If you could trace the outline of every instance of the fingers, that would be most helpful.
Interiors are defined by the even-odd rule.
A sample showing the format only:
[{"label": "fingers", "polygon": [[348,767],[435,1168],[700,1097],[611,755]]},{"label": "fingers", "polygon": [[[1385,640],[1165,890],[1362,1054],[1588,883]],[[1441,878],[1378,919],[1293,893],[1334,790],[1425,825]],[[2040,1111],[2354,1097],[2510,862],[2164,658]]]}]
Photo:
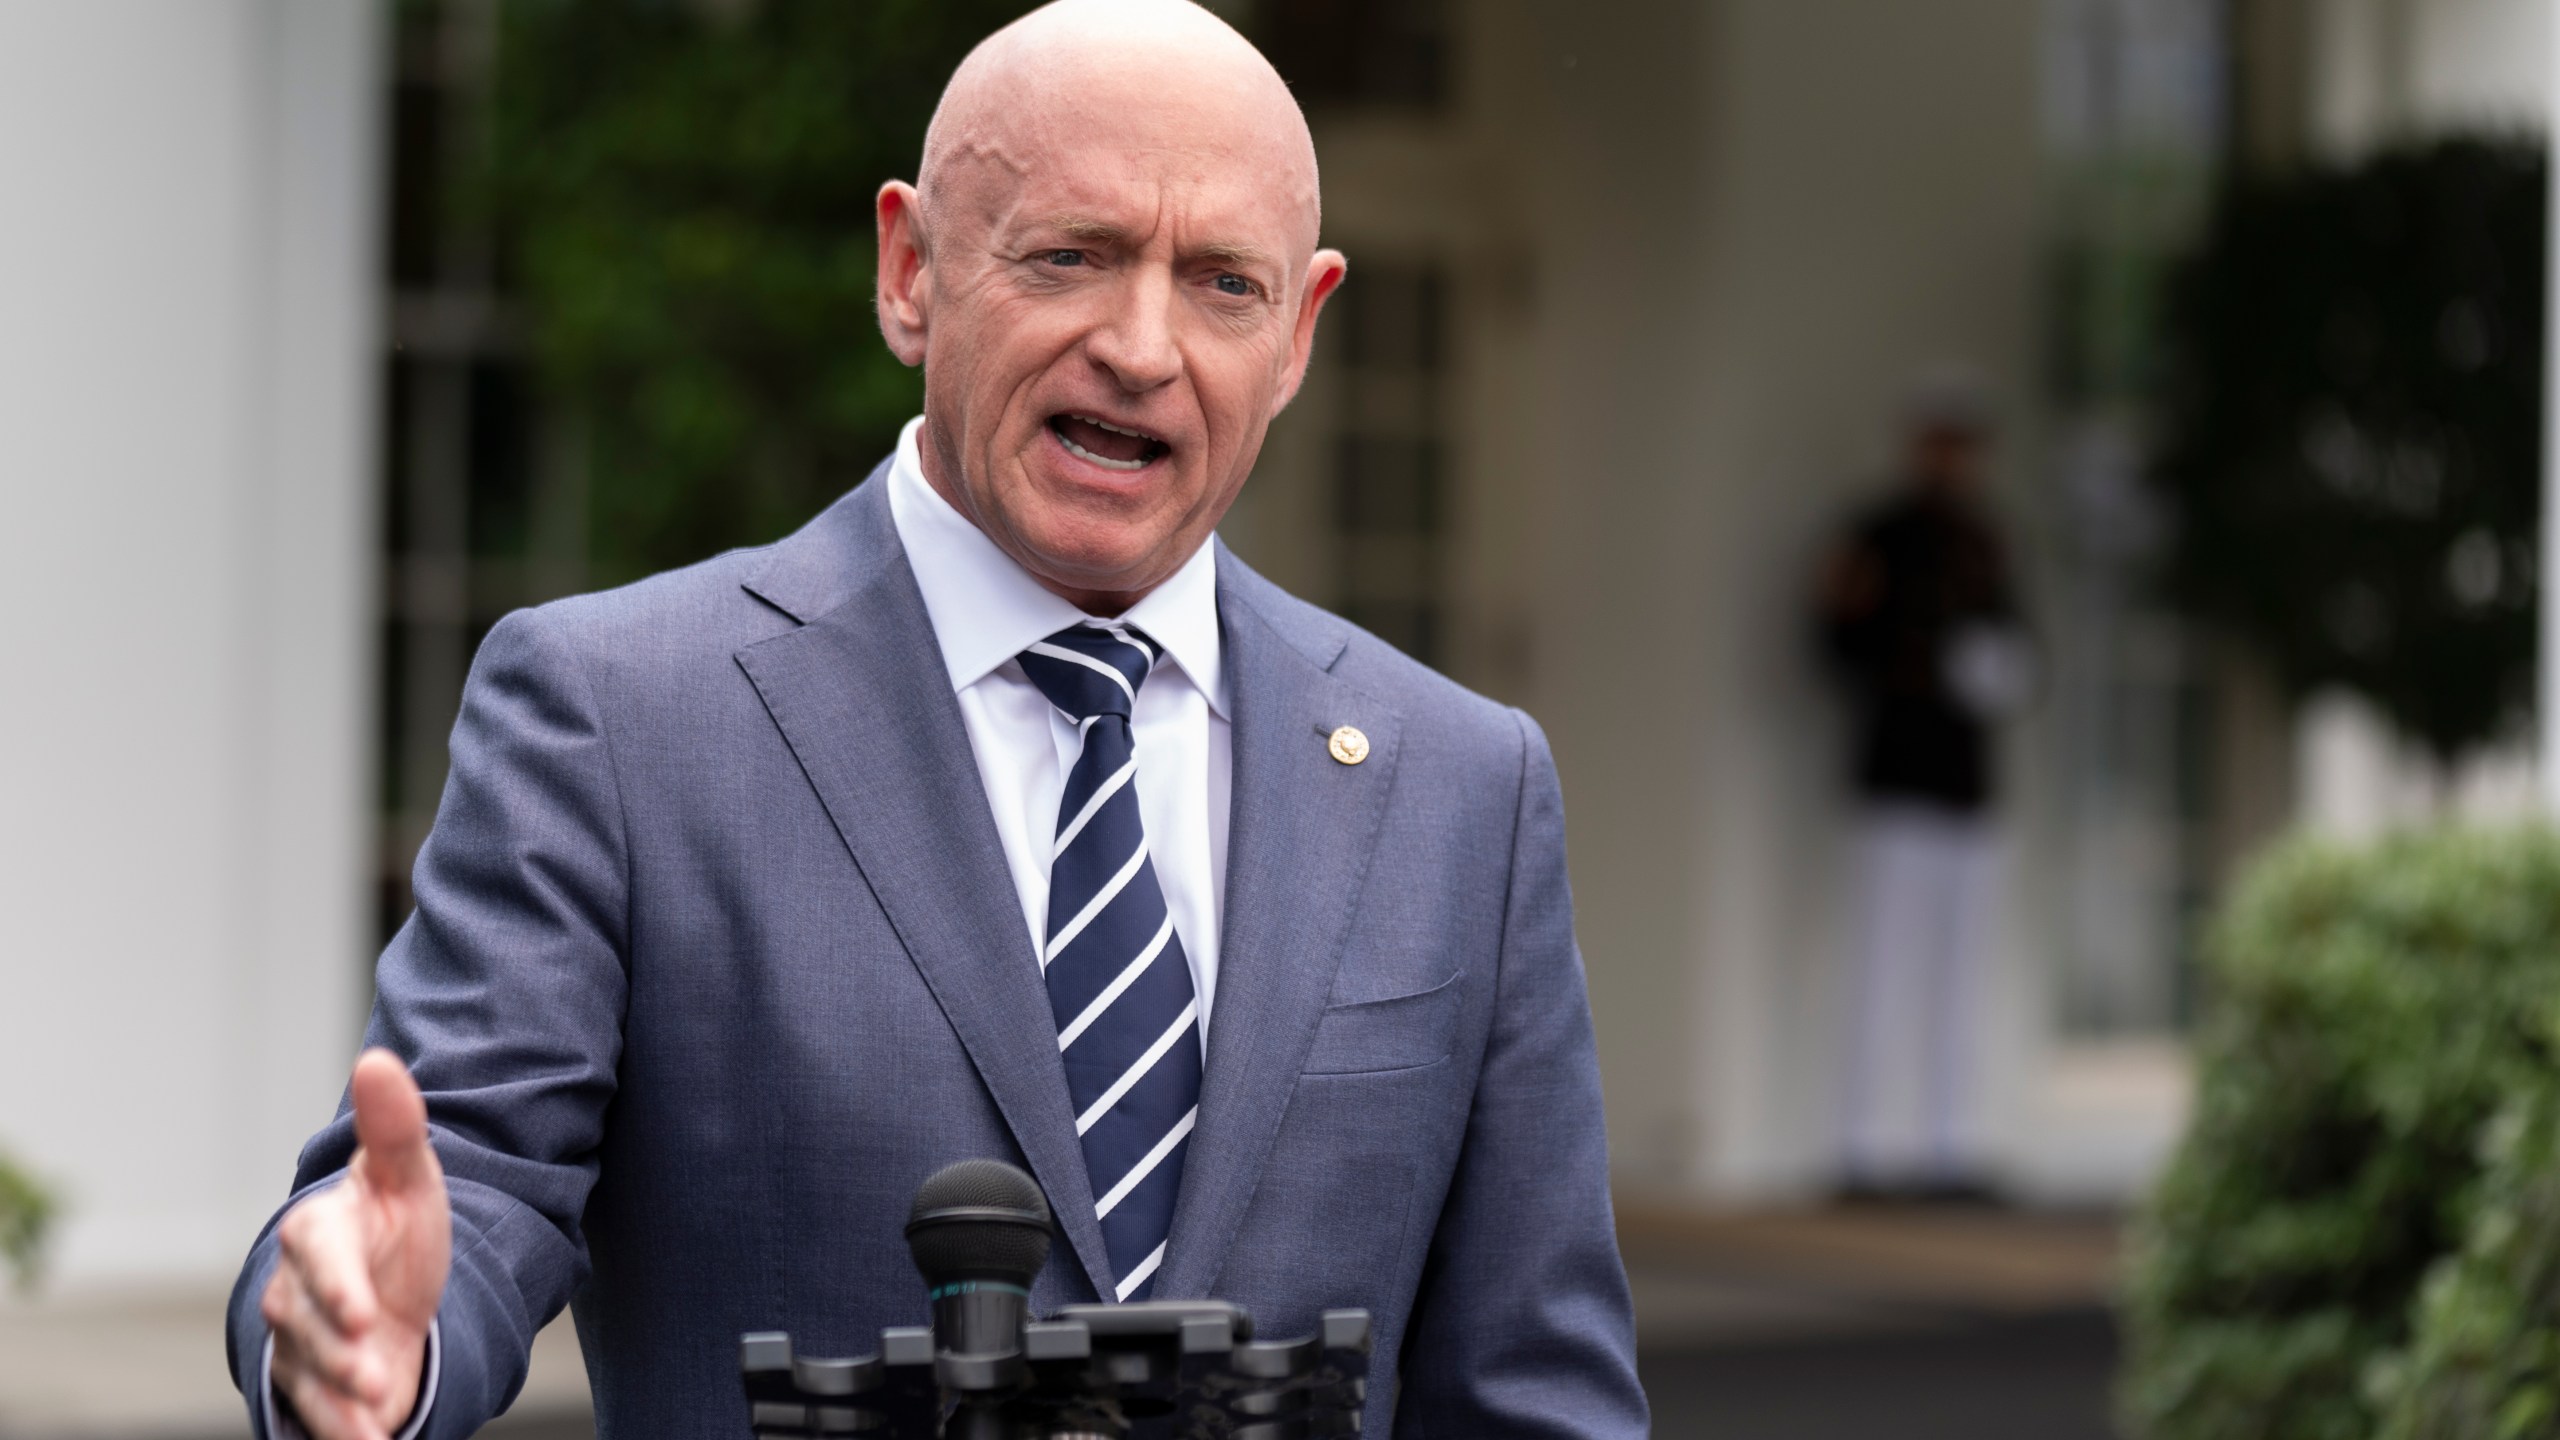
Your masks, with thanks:
[{"label": "fingers", "polygon": [[387,1440],[387,1432],[370,1407],[338,1390],[305,1365],[287,1363],[288,1348],[280,1331],[273,1381],[315,1440]]},{"label": "fingers", "polygon": [[368,1260],[370,1246],[364,1230],[364,1213],[351,1187],[338,1186],[307,1198],[286,1215],[277,1230],[283,1260],[278,1275],[291,1277],[295,1287],[316,1303],[316,1318],[348,1337],[360,1336],[374,1325],[379,1311]]},{"label": "fingers", "polygon": [[261,1310],[276,1338],[276,1371],[280,1385],[305,1376],[339,1397],[370,1411],[379,1408],[388,1384],[387,1368],[375,1353],[332,1323],[292,1271],[279,1269],[261,1300]]},{"label": "fingers", "polygon": [[273,1381],[279,1396],[291,1402],[316,1440],[385,1440],[387,1426],[399,1424],[413,1403],[425,1339],[448,1262],[449,1224],[441,1169],[429,1144],[425,1105],[418,1087],[396,1056],[376,1048],[359,1057],[349,1086],[358,1146],[345,1182],[302,1199],[278,1224],[280,1263],[260,1303],[276,1342]]},{"label": "fingers", "polygon": [[376,1312],[356,1230],[356,1208],[342,1191],[328,1191],[299,1204],[278,1228],[282,1260],[261,1298],[261,1310],[276,1341],[271,1381],[316,1440],[386,1440],[379,1414],[391,1379],[388,1368],[366,1342]]},{"label": "fingers", "polygon": [[367,1184],[388,1195],[409,1195],[441,1182],[441,1172],[429,1144],[425,1103],[416,1083],[400,1060],[388,1050],[377,1048],[364,1051],[353,1071],[351,1091],[359,1152],[357,1163]]}]

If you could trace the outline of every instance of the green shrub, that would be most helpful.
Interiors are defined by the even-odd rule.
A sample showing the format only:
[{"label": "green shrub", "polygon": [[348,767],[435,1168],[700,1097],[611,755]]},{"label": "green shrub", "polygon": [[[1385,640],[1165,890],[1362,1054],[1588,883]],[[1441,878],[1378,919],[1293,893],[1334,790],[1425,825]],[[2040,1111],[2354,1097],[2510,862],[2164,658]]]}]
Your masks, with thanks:
[{"label": "green shrub", "polygon": [[[2375,1395],[2385,1415],[2381,1440],[2523,1440],[2560,1434],[2560,1069],[2540,1070],[2491,1126],[2483,1148],[2487,1165],[2462,1251],[2441,1261],[2422,1289],[2408,1353],[2378,1368]],[[2560,1006],[2554,1006],[2543,1034],[2545,1049],[2560,1049]]]},{"label": "green shrub", "polygon": [[2128,1430],[2149,1440],[2368,1440],[2397,1373],[2406,1392],[2418,1367],[2403,1357],[2422,1281],[2465,1243],[2484,1172],[2481,1139],[2488,1121],[2548,1076],[2553,1060],[2548,1014],[2560,974],[2560,841],[2542,832],[2414,834],[2358,852],[2307,843],[2285,848],[2255,870],[2218,924],[2209,949],[2211,1004],[2197,1043],[2199,1086],[2191,1131],[2135,1227],[2127,1283],[2128,1360],[2120,1398]]},{"label": "green shrub", "polygon": [[44,1250],[57,1209],[56,1201],[34,1178],[11,1163],[5,1154],[0,1154],[0,1267],[6,1267],[18,1288],[31,1289],[40,1277]]}]

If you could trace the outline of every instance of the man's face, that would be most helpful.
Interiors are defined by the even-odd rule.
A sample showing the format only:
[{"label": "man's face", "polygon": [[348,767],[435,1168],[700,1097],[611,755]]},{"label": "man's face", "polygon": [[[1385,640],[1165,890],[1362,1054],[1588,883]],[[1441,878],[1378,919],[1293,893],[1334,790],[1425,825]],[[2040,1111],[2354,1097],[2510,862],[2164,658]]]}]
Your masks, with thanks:
[{"label": "man's face", "polygon": [[927,200],[894,183],[880,195],[883,329],[903,358],[926,368],[923,464],[936,489],[1051,589],[1098,611],[1115,612],[1169,576],[1205,541],[1247,479],[1270,421],[1294,393],[1306,363],[1317,311],[1344,271],[1339,256],[1314,252],[1312,186],[1275,173],[1268,140],[1208,96],[1189,105],[1162,89],[1124,102],[1015,122],[944,169]]},{"label": "man's face", "polygon": [[1985,438],[1981,432],[1970,427],[1926,423],[1915,430],[1911,440],[1911,466],[1915,480],[1935,493],[1961,497],[1968,496],[1976,487],[1982,466]]}]

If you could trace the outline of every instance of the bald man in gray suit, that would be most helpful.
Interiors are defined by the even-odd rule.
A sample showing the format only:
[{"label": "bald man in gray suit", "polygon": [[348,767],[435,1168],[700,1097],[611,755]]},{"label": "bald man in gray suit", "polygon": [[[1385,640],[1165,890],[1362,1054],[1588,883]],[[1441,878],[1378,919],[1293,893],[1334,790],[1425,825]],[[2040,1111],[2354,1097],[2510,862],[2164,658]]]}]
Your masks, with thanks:
[{"label": "bald man in gray suit", "polygon": [[1319,245],[1315,154],[1287,88],[1241,37],[1185,0],[1062,0],[991,37],[956,73],[933,122],[918,180],[879,193],[879,324],[894,352],[926,373],[926,409],[869,480],[781,544],[509,617],[481,648],[453,740],[453,776],[417,871],[418,910],[380,960],[376,1010],[340,1116],[305,1149],[292,1198],[252,1251],[232,1303],[230,1356],[262,1437],[467,1436],[513,1400],[535,1330],[573,1303],[605,1436],[704,1436],[744,1427],[734,1348],[742,1330],[788,1328],[813,1352],[851,1353],[924,1307],[897,1232],[916,1183],[948,1161],[984,1155],[1022,1162],[1045,1187],[1062,1231],[1032,1304],[1213,1296],[1244,1304],[1270,1335],[1308,1331],[1323,1308],[1363,1306],[1375,1317],[1369,1435],[1636,1437],[1645,1433],[1553,765],[1537,727],[1261,580],[1212,535],[1305,370],[1319,312],[1347,263]]}]

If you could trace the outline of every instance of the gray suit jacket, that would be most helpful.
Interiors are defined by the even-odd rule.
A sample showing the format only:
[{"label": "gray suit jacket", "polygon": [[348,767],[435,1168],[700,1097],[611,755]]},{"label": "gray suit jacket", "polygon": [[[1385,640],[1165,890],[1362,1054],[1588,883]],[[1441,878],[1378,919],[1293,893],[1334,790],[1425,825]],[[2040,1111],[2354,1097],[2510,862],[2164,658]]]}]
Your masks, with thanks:
[{"label": "gray suit jacket", "polygon": [[[403,1055],[423,1087],[454,1205],[454,1264],[440,1314],[441,1374],[425,1436],[464,1436],[506,1408],[522,1382],[533,1332],[572,1302],[606,1437],[742,1434],[735,1342],[744,1330],[790,1329],[806,1354],[864,1353],[883,1325],[923,1323],[927,1309],[899,1230],[917,1182],[948,1161],[984,1155],[1023,1163],[1058,1202],[1063,1237],[1033,1293],[1037,1310],[1095,1298],[1110,1281],[1043,988],[953,693],[876,475],[785,542],[508,617],[479,650],[452,743],[452,777],[416,871],[417,911],[382,956],[368,1040]],[[1240,1301],[1266,1336],[1306,1333],[1325,1307],[1365,1306],[1376,1319],[1368,1435],[1635,1437],[1645,1432],[1627,1291],[1613,1236],[1595,1052],[1571,918],[1558,787],[1544,738],[1525,716],[1477,697],[1263,580],[1220,549],[1217,598],[1233,693],[1233,799],[1221,969],[1198,1124],[1156,1294]],[[228,1337],[235,1377],[254,1397],[266,1332],[256,1302],[276,1259],[271,1223],[235,1289]],[[294,1194],[334,1180],[354,1146],[346,1110],[303,1151]],[[1349,723],[1372,739],[1364,765],[1330,759],[1325,737]]]}]

